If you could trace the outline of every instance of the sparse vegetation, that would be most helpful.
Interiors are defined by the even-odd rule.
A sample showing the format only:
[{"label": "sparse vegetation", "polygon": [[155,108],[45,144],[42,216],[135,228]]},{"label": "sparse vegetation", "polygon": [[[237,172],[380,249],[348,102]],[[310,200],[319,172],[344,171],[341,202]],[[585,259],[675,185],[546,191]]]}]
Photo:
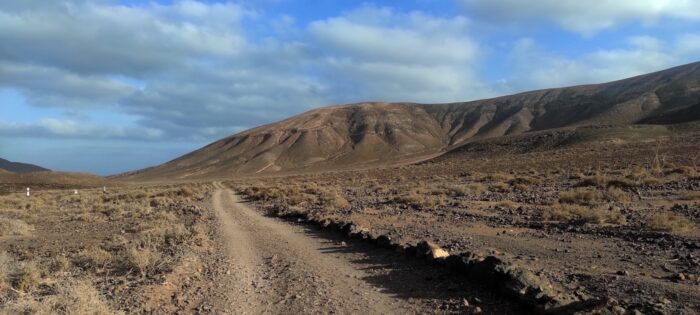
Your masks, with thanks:
[{"label": "sparse vegetation", "polygon": [[17,236],[28,235],[32,233],[33,227],[21,220],[17,219],[13,219],[0,217],[0,236],[7,236],[12,235]]},{"label": "sparse vegetation", "polygon": [[585,205],[594,205],[603,198],[603,194],[599,190],[580,188],[575,189],[575,190],[567,192],[561,192],[559,200],[562,203],[574,204]]},{"label": "sparse vegetation", "polygon": [[653,215],[648,218],[647,223],[647,227],[653,230],[669,232],[684,232],[690,230],[693,225],[691,221],[684,217],[680,215],[669,212],[661,212]]},{"label": "sparse vegetation", "polygon": [[[207,197],[207,190],[198,185],[170,186],[116,189],[104,194],[101,190],[83,191],[77,196],[66,190],[38,191],[29,198],[22,195],[9,195],[0,197],[0,235],[17,237],[7,242],[12,246],[0,247],[0,314],[123,314],[117,307],[143,302],[144,289],[171,272],[174,268],[192,260],[191,255],[208,242],[208,230],[203,224],[210,218],[192,203]],[[129,284],[129,289],[106,297],[104,290],[113,290],[119,286]],[[44,239],[59,234],[64,236],[50,243],[42,243]],[[112,283],[110,287],[92,285],[98,279]],[[45,253],[46,257],[35,256],[37,252]]]},{"label": "sparse vegetation", "polygon": [[599,206],[593,207],[574,204],[555,204],[550,207],[546,208],[543,214],[544,220],[567,221],[579,221],[593,223],[604,223],[623,224],[625,221],[624,217],[618,212],[610,210],[603,206]]}]

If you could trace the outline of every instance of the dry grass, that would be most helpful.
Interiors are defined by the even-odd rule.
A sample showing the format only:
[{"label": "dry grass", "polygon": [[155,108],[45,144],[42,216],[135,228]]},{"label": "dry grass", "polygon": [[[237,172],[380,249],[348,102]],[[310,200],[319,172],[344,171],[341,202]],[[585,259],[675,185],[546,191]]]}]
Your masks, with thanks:
[{"label": "dry grass", "polygon": [[444,195],[431,194],[429,195],[418,193],[414,191],[409,192],[394,197],[393,201],[397,203],[407,204],[412,206],[416,208],[429,208],[446,205],[446,199]]},{"label": "dry grass", "polygon": [[649,217],[646,223],[647,227],[652,230],[670,232],[684,232],[690,230],[693,226],[692,222],[686,218],[680,215],[669,212],[660,212]]},{"label": "dry grass", "polygon": [[[122,314],[110,308],[109,301],[120,300],[119,305],[124,305],[123,300],[129,298],[132,311],[142,299],[131,296],[141,294],[145,288],[167,274],[193,251],[188,249],[208,243],[208,230],[203,223],[210,218],[190,202],[204,199],[210,191],[197,185],[113,189],[105,195],[99,190],[83,190],[76,196],[66,190],[37,191],[29,198],[18,194],[2,196],[0,200],[0,236],[37,234],[36,238],[22,242],[10,240],[12,245],[0,249],[0,314]],[[110,295],[107,300],[92,283],[98,279],[105,280],[114,285],[130,283],[128,289],[119,289],[117,295]],[[42,243],[48,234],[41,233],[65,233],[66,237]],[[141,274],[141,279],[133,283],[134,276]],[[2,250],[12,251],[16,258]]]},{"label": "dry grass", "polygon": [[33,227],[22,220],[0,217],[0,236],[16,236],[29,235],[33,232]]},{"label": "dry grass", "polygon": [[679,197],[678,199],[683,200],[689,201],[700,200],[700,191],[687,191],[689,192],[682,193]]},{"label": "dry grass", "polygon": [[472,195],[479,195],[485,192],[487,188],[483,184],[477,183],[468,183],[470,184],[458,185],[454,185],[449,187],[449,196],[460,197]]},{"label": "dry grass", "polygon": [[596,203],[602,199],[603,195],[600,191],[591,189],[582,188],[578,188],[572,191],[564,192],[560,193],[559,201],[562,203],[572,204],[587,205],[592,205]]},{"label": "dry grass", "polygon": [[612,202],[628,202],[631,200],[628,194],[624,191],[618,188],[614,187],[608,187],[604,195],[605,195],[605,199]]},{"label": "dry grass", "polygon": [[20,291],[27,292],[38,286],[41,280],[41,274],[38,267],[35,263],[30,261],[24,263],[17,274],[13,278],[12,283],[15,288]]},{"label": "dry grass", "polygon": [[618,212],[611,210],[603,206],[592,207],[573,204],[555,204],[543,211],[543,217],[545,220],[564,221],[579,221],[591,223],[601,223],[624,224],[626,219]]}]

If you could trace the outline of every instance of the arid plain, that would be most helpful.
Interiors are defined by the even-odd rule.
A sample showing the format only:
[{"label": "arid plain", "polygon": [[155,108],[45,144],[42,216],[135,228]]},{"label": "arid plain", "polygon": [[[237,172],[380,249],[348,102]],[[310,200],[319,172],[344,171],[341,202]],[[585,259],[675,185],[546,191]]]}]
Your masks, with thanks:
[{"label": "arid plain", "polygon": [[0,171],[0,313],[79,314],[365,313],[528,314],[697,314],[700,308],[700,62],[611,83],[538,91],[474,102],[435,105],[372,103],[334,106],[313,111],[223,139],[163,165],[108,177],[54,172]]}]

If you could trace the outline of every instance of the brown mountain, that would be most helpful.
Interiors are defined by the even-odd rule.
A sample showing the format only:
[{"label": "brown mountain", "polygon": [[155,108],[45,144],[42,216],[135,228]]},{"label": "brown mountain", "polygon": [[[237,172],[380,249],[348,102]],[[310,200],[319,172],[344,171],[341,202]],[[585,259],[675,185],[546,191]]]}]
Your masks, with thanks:
[{"label": "brown mountain", "polygon": [[281,172],[342,169],[386,165],[425,159],[477,140],[558,128],[596,125],[669,124],[681,123],[700,119],[700,62],[609,83],[540,90],[478,101],[444,104],[383,103],[377,102],[335,106],[313,110],[279,122],[255,128],[223,139],[162,165],[121,175],[123,179],[141,180],[170,178],[175,179],[223,177]]},{"label": "brown mountain", "polygon": [[0,169],[10,172],[17,173],[41,172],[49,171],[51,170],[36,165],[30,164],[25,163],[13,162],[0,158]]}]

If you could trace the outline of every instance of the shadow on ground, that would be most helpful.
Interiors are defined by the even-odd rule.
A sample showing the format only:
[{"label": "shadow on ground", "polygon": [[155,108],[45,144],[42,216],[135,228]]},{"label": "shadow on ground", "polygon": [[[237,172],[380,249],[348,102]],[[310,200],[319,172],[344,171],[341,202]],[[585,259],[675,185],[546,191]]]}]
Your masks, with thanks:
[{"label": "shadow on ground", "polygon": [[486,314],[527,314],[531,313],[515,302],[506,298],[490,289],[483,283],[476,283],[463,279],[445,267],[432,264],[427,261],[358,240],[350,239],[338,232],[324,230],[316,226],[299,223],[294,223],[304,228],[308,236],[321,240],[328,246],[321,248],[322,252],[331,255],[339,256],[349,261],[368,274],[363,280],[379,290],[396,297],[428,305],[438,313],[453,313],[457,314],[472,313],[477,306]]}]

